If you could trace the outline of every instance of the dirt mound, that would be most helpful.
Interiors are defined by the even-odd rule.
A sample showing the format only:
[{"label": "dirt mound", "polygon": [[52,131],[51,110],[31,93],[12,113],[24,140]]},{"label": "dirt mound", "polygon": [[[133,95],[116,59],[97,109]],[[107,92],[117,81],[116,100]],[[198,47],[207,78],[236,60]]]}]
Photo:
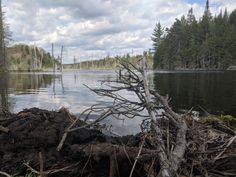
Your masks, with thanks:
[{"label": "dirt mound", "polygon": [[[139,157],[133,176],[151,176],[157,174],[160,166],[157,157],[158,152],[153,147],[151,142],[153,137],[148,137],[141,133],[134,136],[114,137],[108,136],[97,130],[85,128],[83,128],[69,134],[60,152],[56,150],[65,130],[75,118],[74,116],[69,114],[67,110],[62,109],[57,112],[33,108],[27,109],[17,114],[0,115],[0,125],[9,129],[9,133],[0,131],[0,171],[10,174],[25,175],[30,170],[37,174],[41,172],[46,176],[86,176],[95,177],[129,176],[131,169],[140,149],[140,145],[145,142]],[[181,174],[188,176],[193,175],[208,176],[234,176],[236,173],[236,150],[235,135],[234,131],[227,127],[216,122],[206,123],[192,121],[188,121],[187,148],[181,167]],[[79,121],[78,126],[84,125],[84,121]],[[162,122],[163,127],[168,124]],[[170,141],[175,137],[169,137]]]},{"label": "dirt mound", "polygon": [[[12,114],[5,116],[1,115],[0,123],[3,127],[7,127],[10,131],[7,133],[0,132],[0,170],[12,174],[26,174],[27,166],[23,164],[27,163],[36,169],[39,169],[39,152],[43,153],[44,161],[44,169],[50,170],[63,168],[70,166],[74,168],[66,168],[66,176],[81,173],[81,170],[88,159],[90,150],[93,145],[95,146],[102,143],[108,143],[106,144],[102,144],[102,149],[105,150],[104,157],[105,159],[108,153],[112,153],[108,151],[112,148],[112,144],[116,144],[120,145],[122,143],[129,144],[133,146],[138,145],[138,139],[134,136],[128,136],[120,138],[110,137],[103,134],[99,130],[85,129],[85,128],[69,135],[62,150],[59,152],[55,150],[65,130],[71,123],[71,121],[75,118],[64,109],[57,112],[38,109],[37,108],[27,109],[17,114]],[[94,176],[101,175],[100,173],[109,173],[108,166],[109,168],[109,163],[98,158],[104,158],[100,155],[97,155],[96,163],[95,164],[91,158],[91,164],[93,164],[93,170],[89,171],[85,168],[83,171],[84,176],[89,173],[91,176],[95,172]],[[55,174],[57,176],[64,176],[64,172]],[[101,161],[105,162],[100,164],[97,162]],[[80,125],[84,124],[81,120]],[[97,166],[100,170],[96,169],[96,165]]]}]

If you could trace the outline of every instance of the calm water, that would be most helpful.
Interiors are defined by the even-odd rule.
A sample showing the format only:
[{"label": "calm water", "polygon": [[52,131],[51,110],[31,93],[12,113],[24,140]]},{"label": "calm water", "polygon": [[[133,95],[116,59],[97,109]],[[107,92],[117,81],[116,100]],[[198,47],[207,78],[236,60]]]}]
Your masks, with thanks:
[{"label": "calm water", "polygon": [[195,110],[202,111],[200,107],[204,109],[208,112],[214,114],[228,114],[236,116],[236,71],[214,72],[206,72],[203,71],[199,72],[185,72],[161,73],[157,73],[153,75],[154,81],[155,89],[159,90],[162,94],[169,94],[171,98],[171,103],[172,107],[176,110],[183,109],[190,109],[192,106]]},{"label": "calm water", "polygon": [[[83,85],[85,84],[93,88],[100,87],[99,80],[114,78],[116,74],[112,71],[79,71],[77,72],[64,72],[63,74],[41,73],[0,73],[0,106],[13,112],[21,111],[24,108],[37,107],[52,110],[56,110],[62,107],[68,108],[72,113],[77,114],[86,108],[96,103],[100,103],[105,104],[111,101],[98,96],[90,91]],[[189,109],[193,106],[195,110],[199,110],[199,106],[214,114],[227,114],[236,115],[236,71],[226,72],[174,72],[150,73],[149,76],[150,83],[152,87],[158,90],[163,94],[168,94],[172,98],[171,105],[175,110],[184,109]],[[118,132],[126,131],[127,133],[131,133],[135,132],[135,124],[133,120],[128,120],[125,124],[129,126],[129,130],[127,130],[127,126],[123,126],[123,123],[115,123],[119,125]],[[132,96],[128,93],[123,93],[127,96]],[[136,125],[139,123],[138,119]]]}]

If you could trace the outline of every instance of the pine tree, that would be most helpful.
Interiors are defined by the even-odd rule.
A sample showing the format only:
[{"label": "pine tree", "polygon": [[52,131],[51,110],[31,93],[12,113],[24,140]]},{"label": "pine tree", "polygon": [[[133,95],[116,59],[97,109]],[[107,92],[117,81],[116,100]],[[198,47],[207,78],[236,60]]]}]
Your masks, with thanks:
[{"label": "pine tree", "polygon": [[232,12],[229,17],[229,21],[231,25],[233,25],[236,29],[236,9],[233,11]]},{"label": "pine tree", "polygon": [[0,0],[0,69],[2,69],[6,70],[7,65],[6,58],[7,58],[6,53],[6,48],[10,40],[11,34],[9,28],[8,24],[7,26],[4,20],[4,14],[2,10],[2,1]]},{"label": "pine tree", "polygon": [[2,7],[1,0],[0,1],[0,68],[4,67],[5,65],[5,53],[4,38],[4,31],[3,18]]},{"label": "pine tree", "polygon": [[[171,27],[165,32],[165,36],[162,37],[156,48],[154,58],[154,68],[171,69],[179,68],[198,69],[227,69],[231,65],[236,65],[236,19],[236,9],[230,15],[226,9],[222,14],[222,10],[219,15],[212,16],[209,5],[209,0],[207,0],[206,3],[204,12],[201,19],[197,21],[194,16],[192,7],[188,12],[187,17],[182,16],[181,19],[177,19]],[[156,29],[153,34],[158,34]]]},{"label": "pine tree", "polygon": [[228,13],[227,8],[225,8],[224,17],[222,18],[227,19],[228,19]]},{"label": "pine tree", "polygon": [[213,18],[212,17],[210,10],[209,4],[209,0],[206,1],[206,2],[204,14],[203,16],[209,19]]},{"label": "pine tree", "polygon": [[196,21],[195,17],[193,13],[193,8],[189,8],[191,9],[188,11],[187,19],[187,23],[190,25],[194,22]]},{"label": "pine tree", "polygon": [[153,50],[156,51],[162,41],[162,39],[164,31],[162,27],[161,26],[160,22],[158,22],[155,27],[154,30],[154,31],[151,38],[153,42]]},{"label": "pine tree", "polygon": [[212,18],[212,17],[209,7],[209,0],[207,0],[205,7],[205,9],[202,19],[201,24],[202,30],[203,40],[207,39],[206,38],[206,35],[209,35],[210,31],[210,22]]}]

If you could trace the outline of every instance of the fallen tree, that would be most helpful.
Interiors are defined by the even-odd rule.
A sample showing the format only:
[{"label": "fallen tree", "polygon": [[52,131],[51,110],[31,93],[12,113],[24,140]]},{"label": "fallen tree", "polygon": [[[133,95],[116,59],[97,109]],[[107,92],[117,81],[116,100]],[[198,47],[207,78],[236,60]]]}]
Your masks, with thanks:
[{"label": "fallen tree", "polygon": [[[103,108],[96,106],[93,107],[93,109],[89,109],[89,113],[93,112],[96,108],[102,111],[101,115],[95,122],[101,121],[101,120],[109,116],[112,116],[119,119],[122,116],[129,118],[134,118],[139,115],[140,111],[146,110],[148,114],[141,117],[149,117],[145,120],[150,122],[150,133],[153,134],[153,143],[158,153],[157,158],[158,156],[160,167],[160,171],[158,176],[163,177],[171,177],[176,175],[185,153],[186,145],[186,137],[187,125],[185,121],[184,115],[180,115],[172,111],[168,104],[168,98],[163,97],[154,91],[150,91],[148,84],[147,73],[146,69],[147,64],[146,53],[144,53],[144,56],[140,63],[141,63],[141,67],[137,68],[130,63],[121,63],[123,67],[119,72],[119,76],[118,80],[109,81],[106,89],[90,89],[97,94],[102,96],[109,97],[113,99],[113,104]],[[176,135],[175,139],[174,146],[172,146],[172,151],[165,145],[165,141],[163,138],[163,133],[160,126],[156,120],[158,116],[156,110],[153,100],[158,101],[159,103],[165,111],[165,119],[171,122],[176,130]],[[74,128],[78,117],[65,132],[61,141],[57,149],[59,151],[62,147],[68,133],[76,131],[82,127]],[[118,93],[124,90],[133,91],[140,100],[136,102],[125,98]]]},{"label": "fallen tree", "polygon": [[[3,120],[0,119],[0,124],[4,131],[0,131],[0,140],[2,144],[0,146],[0,171],[4,174],[16,174],[14,173],[24,174],[27,169],[36,174],[42,176],[134,176],[146,176],[150,177],[154,176],[169,177],[182,175],[189,176],[235,176],[236,172],[236,153],[235,132],[229,127],[220,123],[214,122],[198,122],[191,118],[190,111],[183,115],[175,113],[168,104],[169,100],[168,96],[164,97],[157,92],[149,88],[147,78],[145,59],[146,55],[144,54],[141,67],[137,68],[129,63],[121,62],[122,68],[117,74],[117,79],[103,82],[103,87],[98,89],[89,89],[99,95],[114,99],[111,105],[93,105],[82,113],[80,117],[76,117],[70,114],[67,110],[63,109],[58,112],[52,112],[44,110],[34,109],[25,110],[17,114],[10,114]],[[137,117],[143,117],[143,121],[141,125],[141,131],[138,135],[125,136],[121,137],[104,135],[101,131],[96,130],[101,122],[107,118],[124,119],[134,119]],[[122,97],[123,91],[128,91],[134,96],[130,99]],[[88,122],[89,116],[94,113],[100,115],[92,122]]]}]

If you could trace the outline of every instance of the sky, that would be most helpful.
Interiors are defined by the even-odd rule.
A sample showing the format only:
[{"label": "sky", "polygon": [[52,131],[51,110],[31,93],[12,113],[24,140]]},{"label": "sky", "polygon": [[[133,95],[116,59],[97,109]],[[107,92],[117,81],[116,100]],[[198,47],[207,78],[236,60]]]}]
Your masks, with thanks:
[{"label": "sky", "polygon": [[[187,14],[188,10],[192,7],[195,15],[198,19],[203,13],[205,4],[205,0],[2,0],[3,8],[6,14],[6,21],[9,25],[12,33],[12,44],[22,43],[39,46],[50,52],[52,43],[54,43],[55,49],[55,56],[59,55],[61,46],[64,45],[63,63],[73,63],[75,57],[77,62],[102,58],[108,55],[113,56],[128,53],[132,55],[140,54],[145,50],[152,48],[151,36],[156,23],[160,22],[163,27],[170,27],[175,19]],[[229,12],[236,9],[236,0],[210,0],[210,7],[213,14],[219,13],[223,9],[227,8]]]}]

